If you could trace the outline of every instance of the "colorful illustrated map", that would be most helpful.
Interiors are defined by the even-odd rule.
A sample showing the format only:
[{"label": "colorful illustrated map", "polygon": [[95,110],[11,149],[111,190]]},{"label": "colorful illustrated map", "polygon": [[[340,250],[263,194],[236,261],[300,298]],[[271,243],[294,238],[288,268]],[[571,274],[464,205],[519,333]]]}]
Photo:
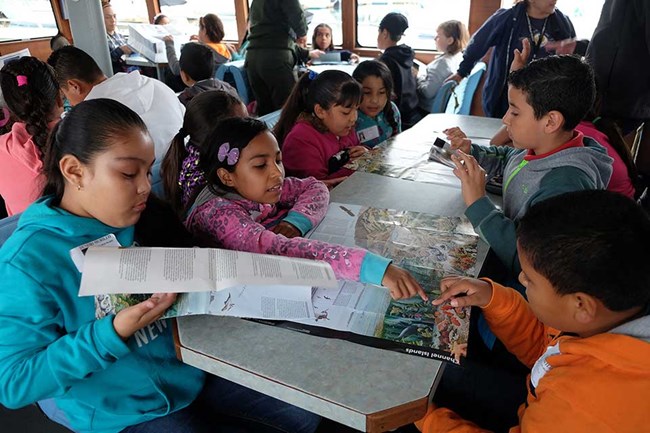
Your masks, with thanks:
[{"label": "colorful illustrated map", "polygon": [[[394,264],[406,269],[417,279],[432,300],[439,295],[440,280],[447,275],[475,276],[478,237],[466,218],[439,216],[415,212],[390,210],[335,203],[331,203],[327,216],[312,233],[309,238],[364,248],[393,260]],[[435,307],[419,298],[392,300],[385,288],[347,281],[340,284],[338,292],[334,289],[316,289],[313,298],[315,319],[300,321],[300,323],[346,331],[383,340],[368,343],[390,348],[385,342],[399,342],[405,352],[460,363],[461,355],[465,353],[468,341],[470,308]]]}]

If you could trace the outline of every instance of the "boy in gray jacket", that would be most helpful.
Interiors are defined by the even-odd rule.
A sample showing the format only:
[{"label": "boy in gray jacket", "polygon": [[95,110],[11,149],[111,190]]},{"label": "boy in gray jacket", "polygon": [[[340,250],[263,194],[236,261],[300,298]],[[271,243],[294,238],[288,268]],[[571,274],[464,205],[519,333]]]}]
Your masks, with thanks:
[{"label": "boy in gray jacket", "polygon": [[[553,196],[572,191],[606,188],[612,173],[612,160],[597,142],[574,129],[592,105],[596,93],[592,68],[575,56],[552,56],[534,61],[522,69],[512,72],[508,79],[508,94],[509,108],[503,120],[515,148],[473,145],[457,127],[445,130],[452,145],[458,152],[453,158],[456,165],[454,172],[461,180],[463,199],[468,207],[465,213],[477,231],[504,264],[512,277],[516,278],[521,269],[517,255],[515,233],[516,223],[534,204]],[[496,207],[485,194],[485,180],[503,172],[503,211]]]}]

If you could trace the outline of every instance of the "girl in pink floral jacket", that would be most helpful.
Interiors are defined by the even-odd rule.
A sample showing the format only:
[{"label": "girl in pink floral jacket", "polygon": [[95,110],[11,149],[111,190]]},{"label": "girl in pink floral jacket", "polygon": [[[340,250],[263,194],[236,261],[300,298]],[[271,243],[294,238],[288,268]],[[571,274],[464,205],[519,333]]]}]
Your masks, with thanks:
[{"label": "girl in pink floral jacket", "polygon": [[208,246],[251,252],[321,260],[331,264],[337,278],[361,281],[388,287],[394,299],[417,295],[427,299],[423,290],[408,272],[391,264],[389,260],[362,249],[341,246],[301,237],[323,218],[327,210],[329,195],[326,185],[313,178],[301,179],[285,177],[278,143],[264,122],[249,118],[232,118],[221,121],[199,147],[199,167],[205,174],[208,184],[197,197],[185,224],[194,235]]}]

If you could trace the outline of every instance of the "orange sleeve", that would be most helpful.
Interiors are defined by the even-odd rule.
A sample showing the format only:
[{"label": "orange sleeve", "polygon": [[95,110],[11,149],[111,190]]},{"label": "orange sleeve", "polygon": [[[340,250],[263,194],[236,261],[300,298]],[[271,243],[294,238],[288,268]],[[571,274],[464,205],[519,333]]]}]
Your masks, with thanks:
[{"label": "orange sleeve", "polygon": [[449,409],[445,408],[438,408],[434,405],[430,405],[426,414],[423,418],[415,423],[416,427],[423,433],[489,433],[489,431],[481,428],[469,421],[465,420]]},{"label": "orange sleeve", "polygon": [[492,285],[493,289],[492,298],[487,306],[483,308],[484,315],[491,329],[508,350],[527,366],[531,367],[544,352],[550,340],[548,336],[551,329],[538,320],[530,308],[528,303],[523,296],[513,289],[505,287],[488,279],[483,279]]}]

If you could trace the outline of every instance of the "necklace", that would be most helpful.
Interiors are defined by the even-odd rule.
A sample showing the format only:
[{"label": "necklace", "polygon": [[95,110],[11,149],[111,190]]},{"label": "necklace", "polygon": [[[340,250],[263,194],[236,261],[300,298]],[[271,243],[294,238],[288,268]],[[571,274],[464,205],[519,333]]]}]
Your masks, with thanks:
[{"label": "necklace", "polygon": [[542,28],[537,41],[535,39],[529,15],[526,13],[527,22],[531,41],[532,47],[532,58],[530,59],[535,59],[539,49],[541,46],[543,40],[546,27],[548,19],[548,15],[544,20]]}]

